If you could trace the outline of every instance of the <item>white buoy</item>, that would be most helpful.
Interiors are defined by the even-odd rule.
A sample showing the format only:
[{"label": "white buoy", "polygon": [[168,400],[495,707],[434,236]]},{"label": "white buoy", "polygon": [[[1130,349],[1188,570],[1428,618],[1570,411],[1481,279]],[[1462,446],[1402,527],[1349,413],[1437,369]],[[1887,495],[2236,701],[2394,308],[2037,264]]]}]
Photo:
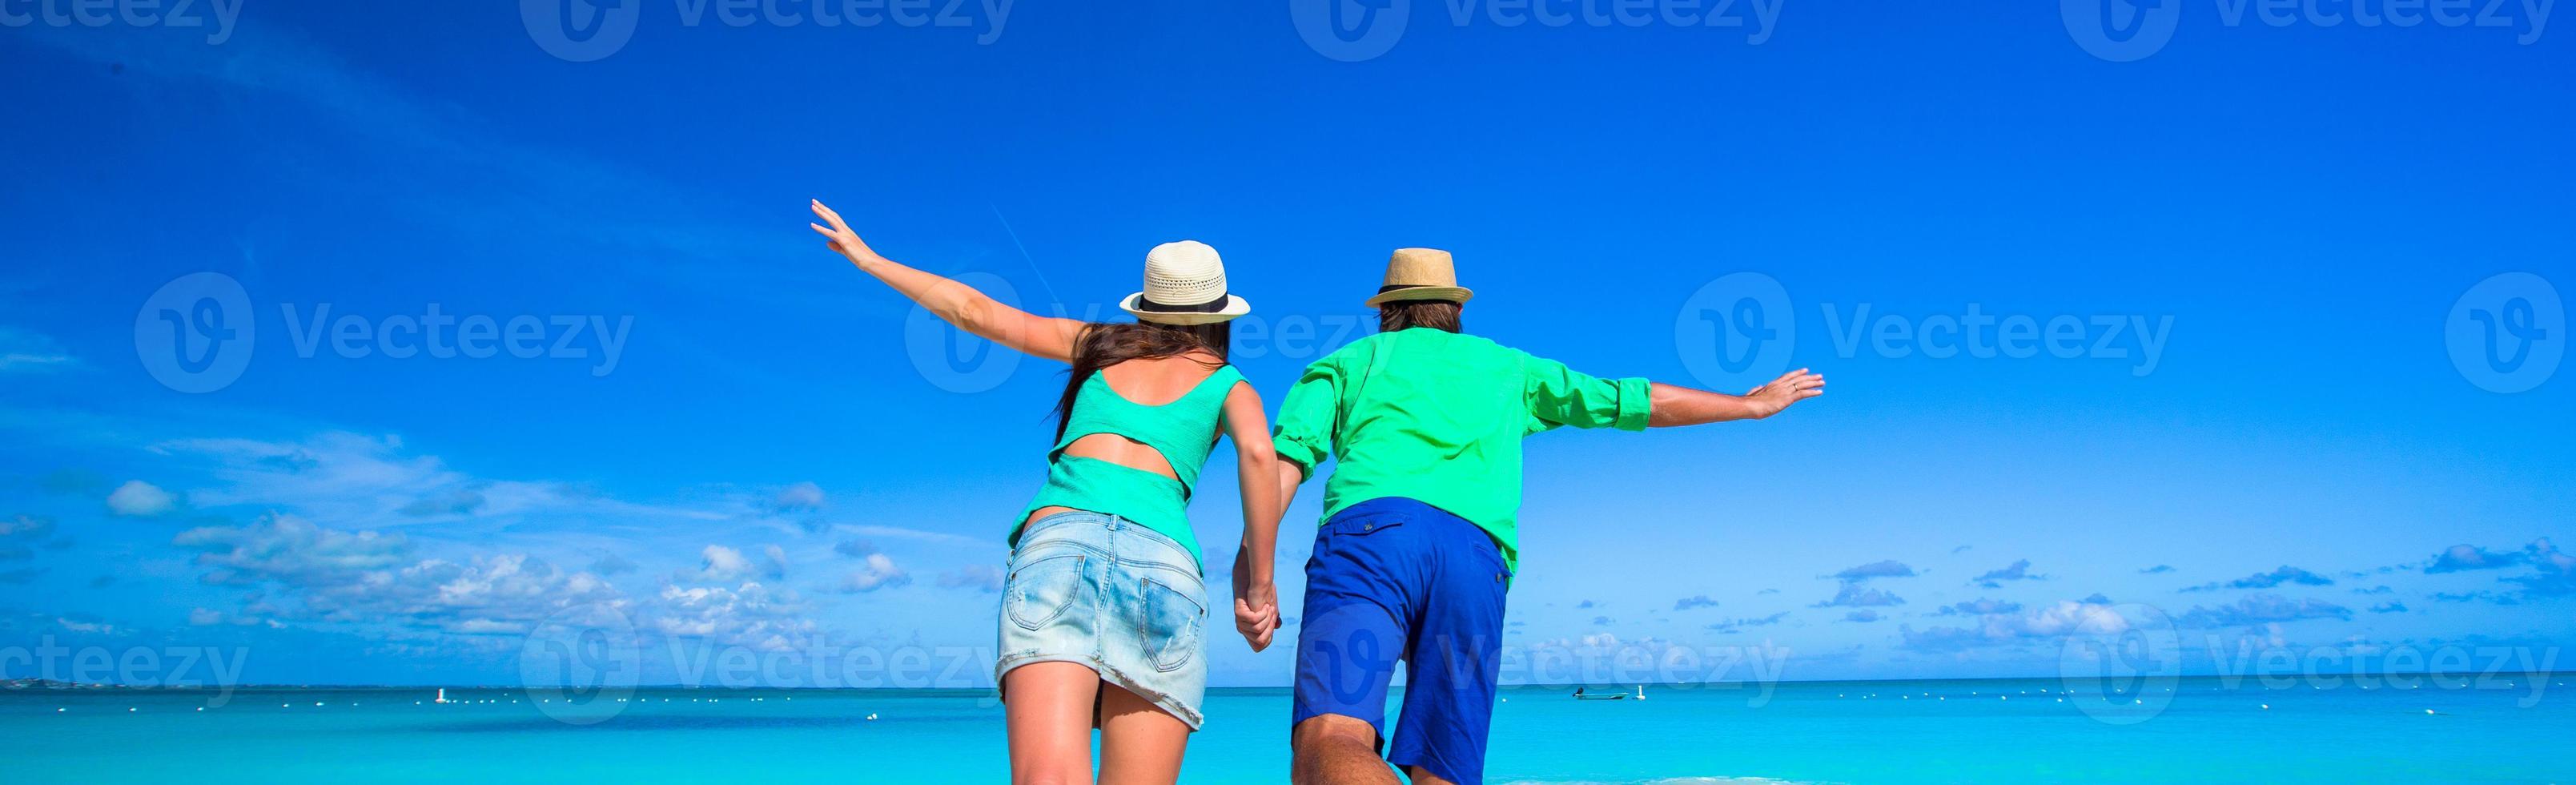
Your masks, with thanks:
[{"label": "white buoy", "polygon": [[874,721],[878,719],[879,715],[875,713],[870,713],[872,714],[867,715],[866,720],[870,721]]},{"label": "white buoy", "polygon": [[129,713],[133,713],[138,711],[138,709],[134,707],[129,707]]},{"label": "white buoy", "polygon": [[63,713],[67,712],[67,708],[58,708],[57,711],[59,713]]},{"label": "white buoy", "polygon": [[2260,709],[2267,710],[2271,707],[2267,704],[2260,704]]},{"label": "white buoy", "polygon": [[2435,710],[2431,709],[2426,709],[2424,714],[2430,715],[2434,715],[2436,714]]}]

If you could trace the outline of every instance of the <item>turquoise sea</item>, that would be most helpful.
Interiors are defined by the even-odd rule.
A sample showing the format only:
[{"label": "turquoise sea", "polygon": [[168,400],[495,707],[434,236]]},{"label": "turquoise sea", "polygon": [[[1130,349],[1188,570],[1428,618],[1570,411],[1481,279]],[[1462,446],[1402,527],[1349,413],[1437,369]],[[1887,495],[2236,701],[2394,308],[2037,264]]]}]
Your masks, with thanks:
[{"label": "turquoise sea", "polygon": [[[1647,685],[1646,700],[1574,701],[1559,687],[1506,688],[1488,762],[1494,782],[1703,782],[1733,779],[1832,782],[2576,782],[2576,674],[2324,684],[2185,679],[2132,698],[2069,694],[2056,679],[1781,683],[1764,701],[1756,689]],[[981,692],[656,689],[577,707],[509,688],[447,688],[453,704],[435,705],[433,688],[241,689],[216,706],[213,693],[105,689],[0,691],[0,780],[15,783],[171,782],[1000,782],[1008,775],[1000,709]],[[1226,688],[1209,697],[1210,727],[1192,741],[1184,782],[1284,782],[1286,691]]]}]

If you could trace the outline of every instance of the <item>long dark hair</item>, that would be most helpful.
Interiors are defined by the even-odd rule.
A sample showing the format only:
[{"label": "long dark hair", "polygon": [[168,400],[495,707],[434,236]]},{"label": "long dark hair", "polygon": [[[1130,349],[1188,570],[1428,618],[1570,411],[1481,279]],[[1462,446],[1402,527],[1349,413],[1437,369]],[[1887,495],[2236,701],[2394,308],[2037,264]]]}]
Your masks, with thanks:
[{"label": "long dark hair", "polygon": [[1227,362],[1230,340],[1230,322],[1195,325],[1171,325],[1143,322],[1130,323],[1093,323],[1086,326],[1076,339],[1067,383],[1054,410],[1058,425],[1056,440],[1061,441],[1069,424],[1070,415],[1080,390],[1089,379],[1103,368],[1130,360],[1175,357],[1202,350],[1212,353],[1219,359],[1210,368],[1220,367]]}]

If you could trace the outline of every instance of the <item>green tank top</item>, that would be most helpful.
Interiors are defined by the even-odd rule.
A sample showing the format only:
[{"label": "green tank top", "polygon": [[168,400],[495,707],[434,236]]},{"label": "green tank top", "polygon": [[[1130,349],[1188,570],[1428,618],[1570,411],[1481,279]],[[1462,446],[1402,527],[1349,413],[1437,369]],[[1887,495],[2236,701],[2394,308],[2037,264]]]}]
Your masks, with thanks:
[{"label": "green tank top", "polygon": [[[1062,436],[1050,451],[1047,482],[1014,524],[1007,540],[1015,546],[1030,512],[1053,505],[1118,516],[1174,539],[1204,564],[1186,516],[1186,505],[1201,471],[1214,446],[1227,393],[1244,378],[1231,364],[1222,367],[1176,400],[1155,407],[1132,402],[1111,389],[1102,373],[1094,373],[1079,389]],[[1163,457],[1177,478],[1102,460],[1063,454],[1066,447],[1080,438],[1101,433],[1114,434],[1151,447]]]}]

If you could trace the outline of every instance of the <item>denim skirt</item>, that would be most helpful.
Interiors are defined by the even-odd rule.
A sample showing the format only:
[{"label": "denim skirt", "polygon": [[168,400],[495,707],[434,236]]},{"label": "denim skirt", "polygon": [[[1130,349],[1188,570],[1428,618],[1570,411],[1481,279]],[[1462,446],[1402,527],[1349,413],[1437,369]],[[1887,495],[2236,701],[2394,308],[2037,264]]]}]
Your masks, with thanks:
[{"label": "denim skirt", "polygon": [[1118,516],[1073,510],[1027,523],[1012,555],[1001,604],[996,685],[1015,667],[1040,662],[1075,662],[1093,669],[1103,681],[1119,686],[1165,710],[1195,730],[1201,725],[1207,669],[1203,648],[1207,609],[1204,585],[1193,554],[1167,536]]}]

